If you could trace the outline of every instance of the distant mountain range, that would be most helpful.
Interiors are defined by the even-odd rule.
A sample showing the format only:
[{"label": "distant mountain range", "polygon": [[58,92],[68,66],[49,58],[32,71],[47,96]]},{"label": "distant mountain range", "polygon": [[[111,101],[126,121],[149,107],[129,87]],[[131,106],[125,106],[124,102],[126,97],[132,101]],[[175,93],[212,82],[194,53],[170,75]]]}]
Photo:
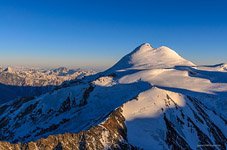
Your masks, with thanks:
[{"label": "distant mountain range", "polygon": [[[39,96],[33,97],[28,97],[25,93],[24,98],[12,100],[0,105],[0,149],[26,149],[30,150],[57,149],[87,149],[91,150],[110,149],[142,149],[146,150],[173,149],[218,149],[225,150],[227,145],[227,64],[222,64],[211,66],[198,66],[180,56],[174,51],[167,47],[153,48],[148,42],[141,45],[124,57],[112,67],[105,71],[87,76],[89,73],[80,73],[67,70],[63,68],[41,72],[26,71],[26,73],[14,73],[13,69],[9,68],[1,72],[1,79],[2,84],[14,85],[21,86],[28,85],[32,87],[36,86],[61,85]],[[65,80],[72,80],[62,84]],[[12,75],[2,75],[4,74],[14,74]]]},{"label": "distant mountain range", "polygon": [[12,67],[8,67],[4,69],[0,68],[0,104],[9,100],[11,100],[15,98],[24,97],[28,97],[40,95],[52,90],[63,83],[68,81],[81,78],[88,75],[94,74],[95,72],[91,70],[85,70],[77,69],[75,70],[62,67],[54,69],[32,69],[24,68]]}]

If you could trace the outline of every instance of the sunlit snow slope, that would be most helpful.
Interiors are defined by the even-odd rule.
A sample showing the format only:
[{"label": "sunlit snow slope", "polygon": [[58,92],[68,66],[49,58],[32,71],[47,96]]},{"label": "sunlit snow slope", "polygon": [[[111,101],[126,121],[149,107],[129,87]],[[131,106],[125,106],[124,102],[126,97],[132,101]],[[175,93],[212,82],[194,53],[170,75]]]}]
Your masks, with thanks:
[{"label": "sunlit snow slope", "polygon": [[133,51],[129,54],[122,58],[118,63],[113,66],[110,70],[132,69],[148,69],[163,68],[167,68],[172,67],[177,65],[181,65],[190,66],[195,65],[191,62],[186,60],[180,56],[174,51],[167,47],[163,46],[159,48],[153,48],[150,44],[146,43],[138,47]]}]

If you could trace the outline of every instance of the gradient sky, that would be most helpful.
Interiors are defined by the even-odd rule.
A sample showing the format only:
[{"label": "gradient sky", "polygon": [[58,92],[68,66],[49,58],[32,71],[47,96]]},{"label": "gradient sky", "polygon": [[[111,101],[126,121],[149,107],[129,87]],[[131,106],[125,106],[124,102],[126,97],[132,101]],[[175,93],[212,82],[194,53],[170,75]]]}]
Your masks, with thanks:
[{"label": "gradient sky", "polygon": [[16,65],[19,66],[54,67],[62,66],[71,67],[89,67],[104,68],[110,66],[141,43],[148,42],[157,47],[164,45],[173,49],[184,57],[198,64],[215,64],[223,62],[227,62],[227,4],[226,0],[162,0],[89,0],[22,0],[0,0],[0,66]]}]

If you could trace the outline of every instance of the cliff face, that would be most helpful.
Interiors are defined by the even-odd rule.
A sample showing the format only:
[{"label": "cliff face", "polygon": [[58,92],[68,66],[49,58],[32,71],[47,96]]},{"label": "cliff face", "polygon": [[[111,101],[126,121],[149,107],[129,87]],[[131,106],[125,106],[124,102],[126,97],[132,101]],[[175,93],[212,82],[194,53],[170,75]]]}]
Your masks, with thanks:
[{"label": "cliff face", "polygon": [[82,131],[78,133],[68,133],[56,135],[51,135],[46,138],[43,138],[39,140],[32,142],[25,143],[21,144],[21,143],[12,144],[8,142],[0,142],[0,148],[6,150],[43,150],[41,149],[50,150],[62,150],[60,149],[69,150],[73,149],[76,150],[83,150],[81,149],[93,150],[98,149],[96,150],[105,149],[136,149],[132,145],[128,144],[127,139],[127,130],[124,121],[126,120],[125,119],[122,114],[122,110],[120,107],[110,114],[108,118],[104,122],[99,125],[93,127],[86,131]]},{"label": "cliff face", "polygon": [[[189,113],[185,112],[185,110],[181,108],[178,108],[181,114],[174,116],[177,118],[171,120],[171,117],[167,117],[167,116],[164,112],[164,114],[163,120],[164,119],[167,131],[166,132],[166,142],[169,147],[175,149],[193,149],[197,146],[197,149],[220,149],[222,150],[226,149],[226,145],[227,139],[221,130],[218,123],[211,120],[216,117],[220,119],[222,118],[216,114],[213,114],[215,117],[211,118],[208,114],[209,111],[208,108],[198,101],[197,99],[187,96],[188,100],[189,99],[188,103],[186,107],[190,108],[193,114],[194,115],[189,115]],[[191,141],[185,139],[186,134],[185,131],[188,127],[190,134],[195,134],[198,139],[198,144],[196,145],[192,145],[190,146]],[[201,127],[206,125],[206,128]],[[206,133],[210,133],[207,136]],[[170,115],[174,115],[172,114],[167,114]]]}]

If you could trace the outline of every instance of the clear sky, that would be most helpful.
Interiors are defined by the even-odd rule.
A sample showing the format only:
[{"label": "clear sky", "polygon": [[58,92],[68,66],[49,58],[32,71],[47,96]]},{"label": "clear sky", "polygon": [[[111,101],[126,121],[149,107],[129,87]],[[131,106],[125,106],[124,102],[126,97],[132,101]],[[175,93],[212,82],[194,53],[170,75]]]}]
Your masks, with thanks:
[{"label": "clear sky", "polygon": [[226,0],[140,0],[78,0],[0,0],[0,66],[14,65],[21,66],[52,67],[64,66],[69,67],[99,67],[101,68],[110,66],[141,43],[148,42],[157,47],[164,45],[173,49],[186,58],[198,64],[211,64],[227,62],[227,4]]}]

